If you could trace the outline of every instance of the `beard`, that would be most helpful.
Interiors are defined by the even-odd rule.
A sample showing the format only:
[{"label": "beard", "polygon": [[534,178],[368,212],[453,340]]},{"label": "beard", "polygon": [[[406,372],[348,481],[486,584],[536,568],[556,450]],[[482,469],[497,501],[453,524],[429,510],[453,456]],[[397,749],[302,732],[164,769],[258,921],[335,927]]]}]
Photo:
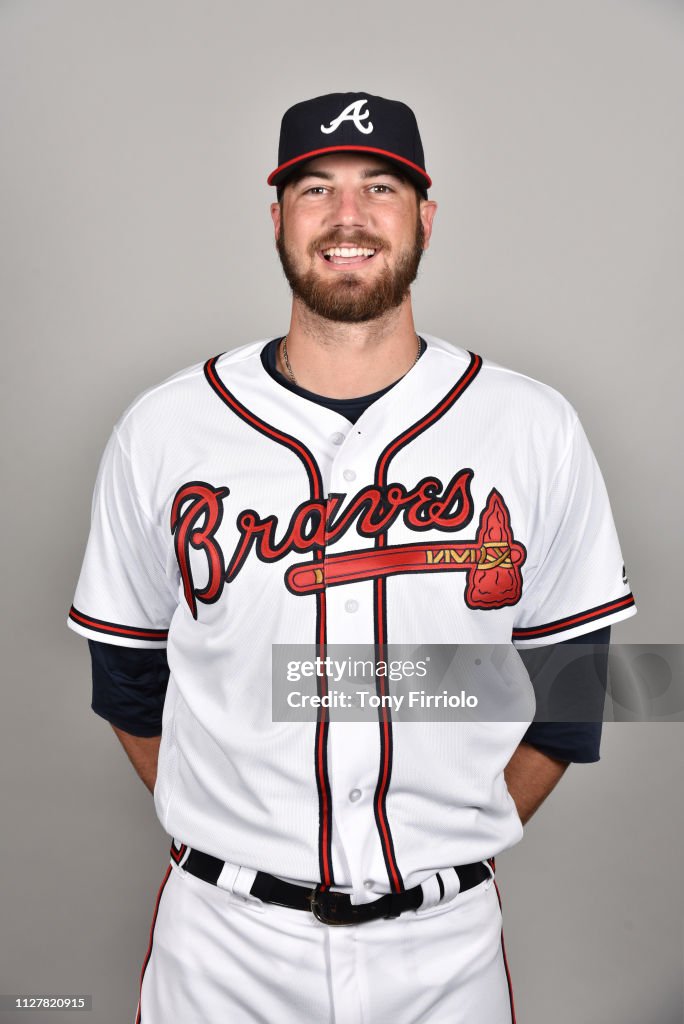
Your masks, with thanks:
[{"label": "beard", "polygon": [[[399,252],[393,268],[386,265],[366,282],[362,273],[337,271],[325,280],[313,269],[303,271],[299,270],[292,252],[288,248],[284,222],[276,245],[284,273],[294,296],[301,300],[311,312],[332,322],[360,323],[378,319],[390,310],[401,305],[417,275],[424,248],[424,229],[419,215],[417,215],[414,242]],[[338,230],[309,245],[308,255],[315,260],[321,250],[335,246],[349,245],[349,241]],[[386,254],[392,251],[383,239],[357,231],[353,235],[353,241],[357,246],[379,249]]]}]

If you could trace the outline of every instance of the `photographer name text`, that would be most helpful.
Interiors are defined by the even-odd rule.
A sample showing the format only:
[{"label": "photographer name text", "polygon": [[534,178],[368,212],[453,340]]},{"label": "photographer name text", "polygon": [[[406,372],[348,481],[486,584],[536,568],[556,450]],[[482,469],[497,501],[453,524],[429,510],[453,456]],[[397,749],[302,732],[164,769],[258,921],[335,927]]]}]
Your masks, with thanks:
[{"label": "photographer name text", "polygon": [[477,708],[479,698],[462,690],[457,694],[444,690],[441,694],[430,693],[422,690],[410,691],[404,694],[390,694],[380,695],[361,690],[356,692],[332,691],[323,695],[305,693],[301,691],[290,691],[287,696],[287,706],[296,709],[310,708],[369,709],[387,708],[397,712],[403,708]]}]

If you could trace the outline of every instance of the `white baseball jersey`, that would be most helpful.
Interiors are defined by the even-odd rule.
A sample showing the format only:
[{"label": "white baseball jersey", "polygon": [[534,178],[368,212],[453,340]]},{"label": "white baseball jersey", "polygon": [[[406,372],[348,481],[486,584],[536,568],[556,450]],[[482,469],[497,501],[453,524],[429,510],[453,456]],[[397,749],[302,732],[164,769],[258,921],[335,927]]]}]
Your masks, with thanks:
[{"label": "white baseball jersey", "polygon": [[419,884],[444,867],[488,859],[520,839],[523,830],[502,773],[530,722],[397,722],[382,714],[377,723],[272,721],[271,645],[275,643],[328,644],[533,644],[558,642],[623,619],[635,612],[603,480],[575,411],[555,390],[425,334],[427,349],[416,365],[351,424],[345,417],[287,390],[268,375],[259,356],[267,341],[252,343],[180,373],[142,395],[117,424],[101,463],[93,505],[91,532],[69,624],[87,638],[136,647],[168,647],[169,675],[154,803],[162,825],[177,840],[227,861],[306,883],[319,881],[363,900]]}]

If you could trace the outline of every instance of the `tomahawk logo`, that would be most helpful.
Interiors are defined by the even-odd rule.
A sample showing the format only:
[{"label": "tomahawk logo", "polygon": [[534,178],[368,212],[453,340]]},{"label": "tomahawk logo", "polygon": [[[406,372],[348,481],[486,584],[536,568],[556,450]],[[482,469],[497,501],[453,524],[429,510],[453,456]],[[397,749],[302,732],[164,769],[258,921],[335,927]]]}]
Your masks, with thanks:
[{"label": "tomahawk logo", "polygon": [[367,135],[373,131],[373,124],[369,121],[367,125],[362,124],[369,119],[370,115],[368,109],[362,114],[362,109],[368,100],[364,98],[349,104],[338,117],[331,121],[328,126],[321,125],[321,131],[326,134],[332,133],[345,121],[352,121],[360,132]]}]

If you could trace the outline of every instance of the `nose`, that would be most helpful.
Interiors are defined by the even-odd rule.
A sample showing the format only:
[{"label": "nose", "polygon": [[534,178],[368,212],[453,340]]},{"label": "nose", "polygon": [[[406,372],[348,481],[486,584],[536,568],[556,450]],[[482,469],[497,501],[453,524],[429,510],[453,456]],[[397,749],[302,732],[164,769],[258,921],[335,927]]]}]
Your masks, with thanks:
[{"label": "nose", "polygon": [[333,227],[361,227],[367,223],[367,217],[361,199],[356,191],[349,189],[340,189],[336,194],[336,201],[332,213]]}]

